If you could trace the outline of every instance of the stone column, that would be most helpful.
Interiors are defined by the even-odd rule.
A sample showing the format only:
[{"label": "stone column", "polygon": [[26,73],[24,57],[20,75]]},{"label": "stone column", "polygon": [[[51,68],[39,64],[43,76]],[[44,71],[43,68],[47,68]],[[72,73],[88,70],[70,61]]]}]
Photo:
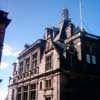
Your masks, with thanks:
[{"label": "stone column", "polygon": [[31,70],[32,60],[32,52],[30,55],[30,66],[29,70]]},{"label": "stone column", "polygon": [[26,78],[26,60],[24,58],[23,65],[23,72]]},{"label": "stone column", "polygon": [[25,66],[26,68],[25,64],[25,60],[24,58],[23,65],[23,72],[25,72]]},{"label": "stone column", "polygon": [[36,90],[36,100],[38,100],[38,84],[39,84],[37,79]]},{"label": "stone column", "polygon": [[28,93],[27,100],[29,100],[29,95],[30,97],[29,93],[30,87],[30,83],[28,86]]},{"label": "stone column", "polygon": [[29,73],[30,78],[31,77],[31,73],[32,69],[31,70],[32,62],[32,52],[30,55],[30,62]]},{"label": "stone column", "polygon": [[18,100],[17,95],[18,97],[17,88],[16,86],[15,91],[15,95],[14,100]]},{"label": "stone column", "polygon": [[23,100],[24,90],[23,85],[21,88],[21,100]]}]

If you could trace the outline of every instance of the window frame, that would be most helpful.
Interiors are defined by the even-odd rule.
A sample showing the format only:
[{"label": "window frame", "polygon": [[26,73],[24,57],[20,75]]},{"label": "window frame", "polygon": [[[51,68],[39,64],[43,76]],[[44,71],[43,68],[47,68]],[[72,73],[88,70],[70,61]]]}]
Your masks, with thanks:
[{"label": "window frame", "polygon": [[45,71],[47,71],[51,69],[52,69],[53,65],[52,67],[53,63],[52,61],[53,55],[54,54],[50,54],[46,56],[45,59]]},{"label": "window frame", "polygon": [[40,81],[40,90],[42,90],[42,81]]},{"label": "window frame", "polygon": [[[94,47],[86,46],[86,62],[89,64],[96,64],[96,48]],[[87,56],[88,56],[88,57],[87,58]]]},{"label": "window frame", "polygon": [[49,79],[45,80],[45,89],[51,89],[52,87],[52,79]]},{"label": "window frame", "polygon": [[37,67],[38,57],[38,53],[36,51],[32,56],[32,69],[36,68]]},{"label": "window frame", "polygon": [[27,57],[25,60],[25,67],[26,65],[25,71],[29,71],[30,63],[30,57]]}]

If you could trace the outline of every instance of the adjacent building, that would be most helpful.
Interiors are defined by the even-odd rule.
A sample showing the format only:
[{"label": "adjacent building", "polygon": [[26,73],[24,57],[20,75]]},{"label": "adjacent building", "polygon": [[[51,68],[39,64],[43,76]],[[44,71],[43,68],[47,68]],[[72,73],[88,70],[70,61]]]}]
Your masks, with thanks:
[{"label": "adjacent building", "polygon": [[0,62],[1,64],[1,59],[3,46],[4,38],[5,34],[5,30],[10,22],[11,20],[7,18],[8,14],[8,13],[1,10],[0,11]]},{"label": "adjacent building", "polygon": [[13,77],[9,79],[8,94],[8,100],[72,100],[74,99],[79,100],[83,100],[96,99],[96,97],[99,97],[99,93],[100,89],[98,84],[95,82],[99,81],[100,67],[99,55],[100,57],[100,37],[87,33],[85,30],[81,31],[80,28],[75,26],[71,21],[69,17],[69,13],[67,9],[63,9],[61,22],[59,23],[59,27],[49,27],[45,28],[45,31],[44,38],[36,41],[32,44],[30,45],[26,44],[24,49],[19,55],[18,60],[18,64],[14,63],[13,64]]}]

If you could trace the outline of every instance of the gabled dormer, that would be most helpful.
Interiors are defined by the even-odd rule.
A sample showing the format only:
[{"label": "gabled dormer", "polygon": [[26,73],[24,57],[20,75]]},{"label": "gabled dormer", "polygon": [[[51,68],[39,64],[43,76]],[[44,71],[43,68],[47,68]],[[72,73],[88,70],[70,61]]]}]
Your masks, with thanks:
[{"label": "gabled dormer", "polygon": [[65,30],[66,38],[67,39],[71,38],[74,33],[75,28],[74,24],[70,23],[69,22]]},{"label": "gabled dormer", "polygon": [[46,52],[52,49],[53,45],[52,46],[53,36],[53,30],[50,28],[46,28],[45,31],[46,29],[45,34],[45,38],[46,44],[45,48]]}]

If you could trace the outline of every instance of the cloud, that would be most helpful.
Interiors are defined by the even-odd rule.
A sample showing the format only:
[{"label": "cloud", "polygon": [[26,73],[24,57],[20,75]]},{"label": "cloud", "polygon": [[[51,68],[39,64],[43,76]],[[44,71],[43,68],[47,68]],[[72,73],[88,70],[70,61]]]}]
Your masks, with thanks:
[{"label": "cloud", "polygon": [[7,96],[8,92],[6,89],[0,89],[0,100],[5,100]]},{"label": "cloud", "polygon": [[5,69],[5,67],[6,69],[8,65],[9,67],[9,63],[3,62],[1,62],[0,67],[1,70]]},{"label": "cloud", "polygon": [[3,56],[10,56],[17,57],[20,52],[20,51],[15,50],[10,46],[6,44],[4,44],[3,52]]}]

